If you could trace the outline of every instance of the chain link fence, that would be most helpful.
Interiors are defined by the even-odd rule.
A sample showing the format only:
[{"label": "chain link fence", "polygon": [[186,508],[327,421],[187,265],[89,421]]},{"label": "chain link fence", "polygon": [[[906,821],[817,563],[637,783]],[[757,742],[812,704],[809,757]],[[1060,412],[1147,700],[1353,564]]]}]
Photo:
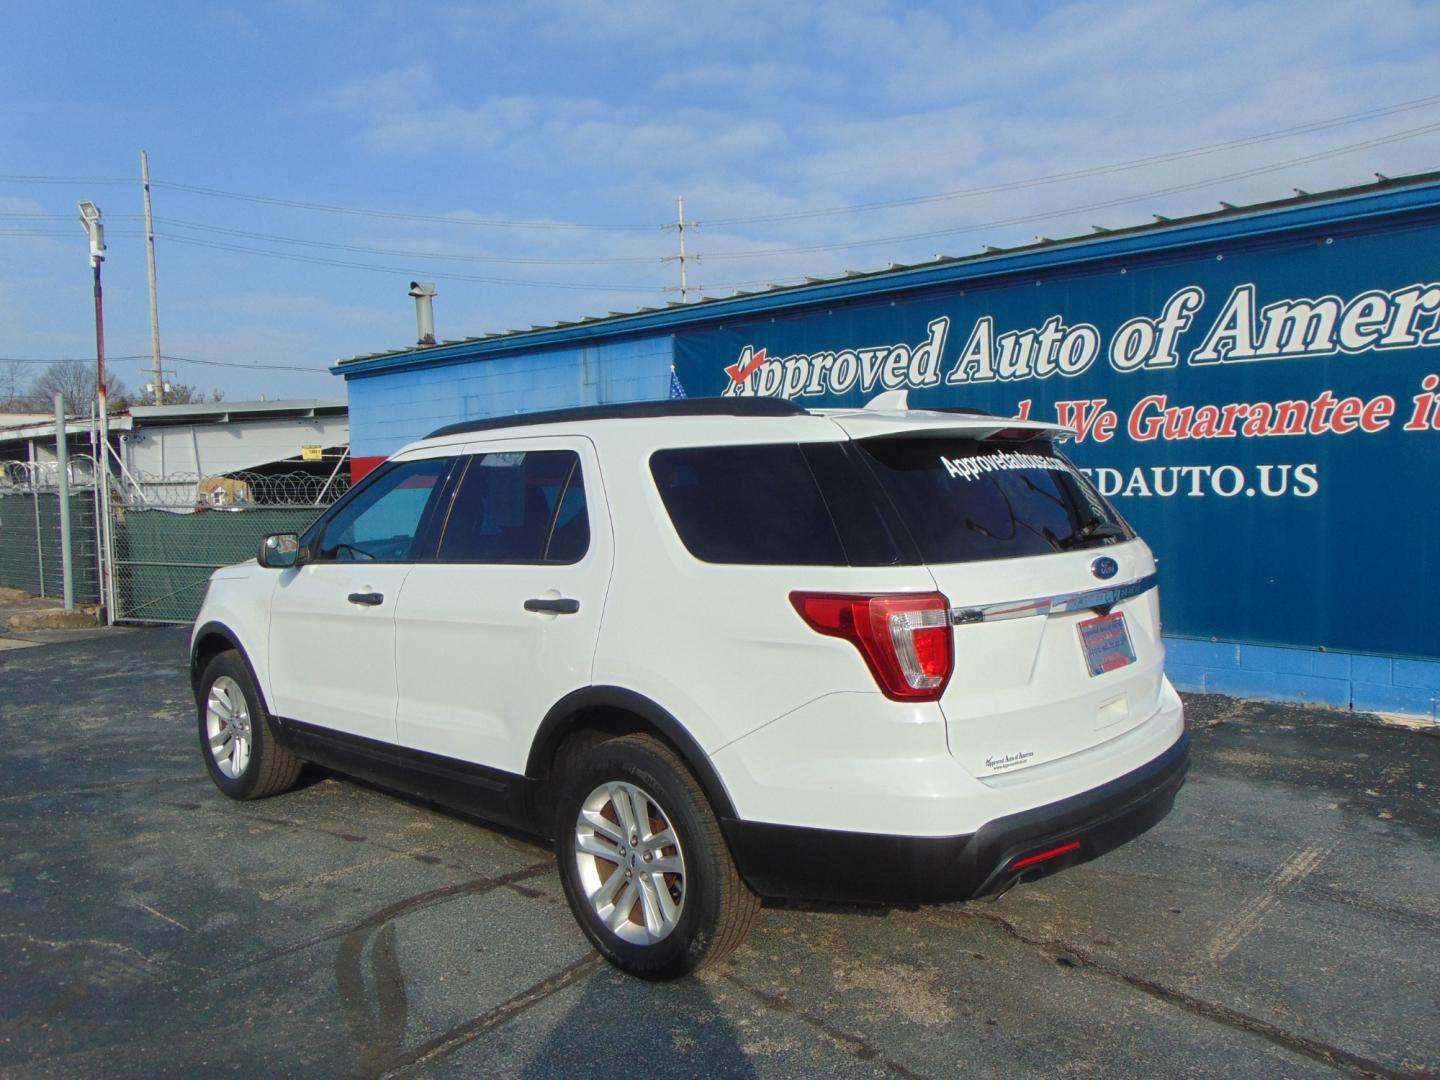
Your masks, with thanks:
[{"label": "chain link fence", "polygon": [[[61,518],[58,466],[55,462],[39,463],[0,461],[0,586],[19,589],[31,595],[60,598],[64,596]],[[69,509],[74,599],[82,605],[101,602],[98,550],[94,459],[77,455],[69,458]]]},{"label": "chain link fence", "polygon": [[159,476],[125,474],[123,496],[114,500],[112,538],[114,549],[115,621],[131,623],[188,623],[196,619],[210,574],[220,567],[255,558],[260,540],[269,533],[301,532],[349,487],[348,479],[338,470],[329,476],[300,472],[278,473],[238,473],[207,477],[176,475]]}]

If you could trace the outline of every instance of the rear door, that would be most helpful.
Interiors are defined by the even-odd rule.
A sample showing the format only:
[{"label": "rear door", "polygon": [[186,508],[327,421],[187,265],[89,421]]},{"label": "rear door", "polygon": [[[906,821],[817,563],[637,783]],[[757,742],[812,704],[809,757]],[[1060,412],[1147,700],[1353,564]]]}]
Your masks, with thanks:
[{"label": "rear door", "polygon": [[594,448],[587,439],[548,437],[467,445],[467,458],[444,523],[436,561],[415,567],[406,581],[397,614],[398,730],[402,745],[515,773],[523,772],[535,729],[550,707],[565,694],[590,684],[594,652],[611,568],[613,544]]},{"label": "rear door", "polygon": [[1020,770],[1097,745],[1145,721],[1159,708],[1163,663],[1153,558],[1097,493],[1039,433],[1016,431],[1017,439],[978,439],[944,433],[865,439],[856,442],[911,533],[938,586],[952,604],[955,668],[942,700],[952,754],[977,777]]}]

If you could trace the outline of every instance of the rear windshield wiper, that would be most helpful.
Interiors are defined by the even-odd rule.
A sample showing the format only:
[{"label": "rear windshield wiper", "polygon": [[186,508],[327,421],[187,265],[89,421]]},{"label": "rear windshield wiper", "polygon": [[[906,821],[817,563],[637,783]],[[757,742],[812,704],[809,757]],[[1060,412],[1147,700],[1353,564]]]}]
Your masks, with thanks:
[{"label": "rear windshield wiper", "polygon": [[1122,538],[1127,534],[1119,525],[1105,520],[1098,516],[1093,516],[1066,541],[1066,547],[1078,547],[1093,538]]}]

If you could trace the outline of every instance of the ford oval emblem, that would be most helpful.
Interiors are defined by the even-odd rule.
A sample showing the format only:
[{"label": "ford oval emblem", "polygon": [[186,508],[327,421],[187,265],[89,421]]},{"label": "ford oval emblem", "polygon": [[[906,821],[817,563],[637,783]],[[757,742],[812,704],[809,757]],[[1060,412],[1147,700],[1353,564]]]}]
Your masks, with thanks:
[{"label": "ford oval emblem", "polygon": [[1094,560],[1091,565],[1091,570],[1094,576],[1102,580],[1107,580],[1115,576],[1118,571],[1118,563],[1111,557],[1101,557]]}]

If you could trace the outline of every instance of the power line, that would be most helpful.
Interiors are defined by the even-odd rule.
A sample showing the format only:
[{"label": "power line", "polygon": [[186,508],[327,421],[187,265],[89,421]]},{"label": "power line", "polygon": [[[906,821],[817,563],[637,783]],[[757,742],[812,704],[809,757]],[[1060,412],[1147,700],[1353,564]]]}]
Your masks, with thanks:
[{"label": "power line", "polygon": [[[75,229],[0,229],[0,235],[15,236],[54,237],[72,238],[79,235]],[[106,235],[112,238],[118,236],[124,237],[143,236],[143,232],[128,230],[109,230]]]},{"label": "power line", "polygon": [[651,231],[655,225],[570,223],[515,219],[489,219],[466,216],[422,214],[345,206],[248,194],[160,180],[152,180],[152,186],[206,196],[336,214],[481,227],[544,230],[627,231]]},{"label": "power line", "polygon": [[[57,214],[38,212],[0,212],[0,219],[40,220],[73,222],[77,220],[75,214]],[[121,213],[109,215],[109,220],[138,220],[142,215]]]},{"label": "power line", "polygon": [[[212,360],[162,354],[163,361],[211,367],[256,370],[297,372],[309,374],[326,374],[326,367],[310,367],[295,365],[256,363]],[[95,357],[0,357],[0,363],[32,364],[36,365],[75,364],[94,365]],[[106,355],[106,362],[152,361],[152,353],[117,356]]]},{"label": "power line", "polygon": [[122,184],[127,185],[137,183],[137,178],[83,177],[78,177],[31,175],[6,175],[0,177],[0,182],[49,184],[81,184],[85,185],[96,184]]},{"label": "power line", "polygon": [[[326,374],[328,365],[320,368],[295,365],[272,364],[209,360],[165,354],[161,358],[167,362],[224,368],[299,372],[309,374]],[[150,359],[147,355],[138,359]]]},{"label": "power line", "polygon": [[1076,206],[957,227],[854,241],[752,250],[744,252],[719,252],[695,256],[703,261],[735,260],[858,248],[953,236],[982,230],[1057,218],[1071,214],[1115,207],[1162,196],[1198,190],[1231,180],[1244,179],[1412,138],[1440,130],[1440,121],[1390,135],[1304,156],[1193,182]]},{"label": "power line", "polygon": [[[693,255],[711,261],[761,258],[868,247],[953,236],[1118,206],[1152,198],[1191,191],[1233,180],[1247,178],[1440,131],[1440,124],[1431,124],[1271,164],[1138,194],[976,224],[862,240]],[[711,226],[789,220],[929,203],[1026,188],[1135,169],[1428,107],[1440,102],[1438,95],[1223,142],[1111,164],[1007,183],[889,201],[711,221]],[[438,252],[410,251],[322,241],[206,225],[177,219],[159,219],[172,227],[324,250],[407,259],[535,265],[638,265],[665,261],[657,257],[564,258],[463,255]],[[552,222],[491,221],[469,217],[409,214],[250,195],[155,180],[154,186],[239,200],[379,218],[456,224],[590,230],[649,229],[654,226],[613,226]],[[177,243],[261,257],[387,274],[412,273],[410,269],[235,244],[166,232],[160,235]],[[427,276],[489,284],[574,290],[606,289],[640,293],[663,291],[661,287],[527,279],[426,271]],[[0,176],[0,181],[71,183],[134,183],[116,178]],[[0,214],[0,221],[69,221],[69,215],[11,212]],[[0,236],[70,236],[70,230],[0,229]],[[764,282],[739,282],[710,288],[737,287]],[[116,229],[112,236],[134,236],[143,234]],[[134,214],[115,214],[112,219],[126,220],[140,217]]]},{"label": "power line", "polygon": [[421,274],[428,277],[514,286],[576,290],[603,290],[649,293],[661,291],[660,286],[639,286],[591,282],[557,282],[462,274],[451,272],[376,265],[245,246],[170,234],[166,234],[166,239],[172,242],[218,250],[317,265],[331,266],[394,275]]},{"label": "power line", "polygon": [[[896,199],[777,213],[712,219],[704,223],[710,226],[750,224],[863,212],[966,198],[1121,172],[1263,143],[1440,105],[1440,94],[1360,111],[1219,142],[1118,162],[991,185]],[[152,180],[152,186],[210,197],[328,213],[467,226],[520,229],[608,231],[649,231],[655,226],[623,223],[592,223],[482,218],[469,215],[435,215],[331,204],[225,190],[173,181]],[[139,182],[133,178],[20,175],[2,175],[0,182],[72,184],[130,184]],[[68,219],[68,215],[44,215],[48,217]]]},{"label": "power line", "polygon": [[1440,94],[1393,105],[1311,122],[1249,136],[1129,160],[995,184],[904,198],[789,212],[707,220],[704,224],[712,227],[809,218],[925,204],[980,196],[1053,184],[1071,180],[1111,174],[1244,147],[1429,107],[1440,103]]},{"label": "power line", "polygon": [[[318,248],[406,258],[419,258],[471,262],[488,262],[512,264],[570,265],[655,264],[661,261],[659,256],[612,257],[597,258],[579,257],[560,258],[483,255],[469,255],[385,248],[311,240],[278,234],[264,233],[213,226],[179,219],[156,217],[155,222],[167,225],[217,234]],[[159,234],[175,238],[174,234]]]},{"label": "power line", "polygon": [[[1247,178],[1403,140],[1440,130],[1439,122],[1287,160],[1180,185],[1057,210],[945,229],[856,241],[700,255],[695,259],[731,260],[848,249],[956,235],[987,229],[1044,220],[1074,213],[1114,207],[1146,199],[1195,190],[1231,180]],[[355,245],[342,245],[175,222],[183,225],[226,234],[249,236],[315,247],[372,254],[457,261],[489,261],[489,257],[454,256],[442,253],[398,252]],[[385,268],[342,260],[327,259],[165,234],[169,240],[254,255],[387,273],[402,271],[398,268]],[[599,287],[638,292],[655,292],[655,287],[606,285],[575,282],[550,282],[456,274],[436,274],[450,279],[546,288],[589,289]],[[493,261],[544,264],[552,260],[495,257]],[[601,264],[608,260],[553,260],[553,264]],[[633,257],[626,259],[616,258],[613,262],[647,263],[653,260]],[[1387,110],[1372,110],[1363,116],[1399,110],[1401,105]],[[1422,103],[1440,102],[1439,97],[1422,99]],[[1419,108],[1419,104],[1409,103],[1403,108]],[[1322,122],[1298,127],[1315,128]],[[717,288],[753,284],[745,282]]]},{"label": "power line", "polygon": [[[84,357],[24,357],[0,356],[0,363],[36,365],[77,364],[95,365],[96,359],[94,355]],[[107,364],[114,362],[126,362],[143,359],[148,359],[148,355],[142,356],[138,354],[116,356],[107,353],[105,359]]]}]

